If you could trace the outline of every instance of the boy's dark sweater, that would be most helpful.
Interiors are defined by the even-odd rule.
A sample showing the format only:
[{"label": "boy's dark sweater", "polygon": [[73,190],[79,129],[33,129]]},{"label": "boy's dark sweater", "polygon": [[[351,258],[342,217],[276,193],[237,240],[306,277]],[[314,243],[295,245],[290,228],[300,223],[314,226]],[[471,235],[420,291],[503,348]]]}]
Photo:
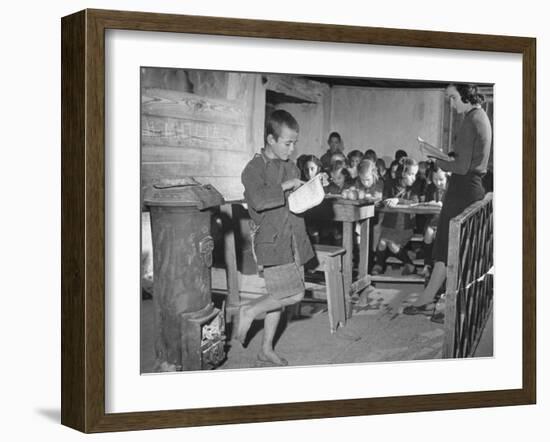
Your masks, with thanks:
[{"label": "boy's dark sweater", "polygon": [[302,265],[315,256],[312,247],[307,235],[303,218],[292,213],[288,207],[287,197],[289,192],[284,192],[281,186],[282,182],[295,178],[299,178],[300,173],[293,161],[284,161],[277,159],[269,159],[262,150],[262,153],[256,154],[246,166],[241,175],[241,179],[245,189],[244,196],[248,205],[248,210],[252,220],[257,227],[254,241],[257,264],[264,266],[288,264],[294,261],[292,245],[292,236],[294,235],[296,248]]},{"label": "boy's dark sweater", "polygon": [[[407,204],[416,203],[419,201],[419,197],[417,193],[415,193],[414,185],[409,187],[405,187],[400,184],[400,180],[396,179],[390,179],[385,183],[384,194],[384,200],[390,198],[398,198],[400,204]],[[382,226],[388,228],[397,228],[407,230],[413,229],[415,225],[415,216],[412,214],[386,212],[384,215]]]}]

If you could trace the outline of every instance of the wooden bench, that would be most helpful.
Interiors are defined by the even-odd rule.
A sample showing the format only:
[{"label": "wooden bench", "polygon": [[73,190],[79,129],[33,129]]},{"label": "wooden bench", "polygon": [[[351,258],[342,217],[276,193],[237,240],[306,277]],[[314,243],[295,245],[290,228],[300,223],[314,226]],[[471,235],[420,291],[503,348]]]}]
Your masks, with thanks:
[{"label": "wooden bench", "polygon": [[[305,298],[293,308],[289,309],[291,316],[299,316],[300,304],[310,302],[314,303],[327,302],[330,327],[332,334],[341,326],[345,325],[346,319],[346,314],[344,290],[344,283],[342,271],[342,258],[346,251],[341,247],[325,245],[315,245],[314,247],[318,263],[314,268],[309,267],[308,272],[324,272],[324,285],[305,281],[306,291],[315,295],[311,298]],[[239,305],[248,303],[266,293],[264,280],[256,274],[246,276],[237,271],[236,284],[239,288]],[[212,291],[229,294],[225,269],[212,268]],[[226,304],[227,321],[230,322],[234,313],[238,307]]]},{"label": "wooden bench", "polygon": [[[418,274],[413,274],[404,276],[400,275],[381,274],[379,275],[371,275],[370,279],[372,282],[393,283],[404,283],[425,284],[425,278]],[[386,261],[386,266],[398,265],[402,265],[403,263],[400,259],[395,256],[389,256]],[[409,242],[416,243],[422,243],[424,237],[420,234],[414,234]],[[412,259],[412,263],[416,268],[424,266],[424,259]]]},{"label": "wooden bench", "polygon": [[[347,252],[344,248],[336,246],[315,244],[314,249],[318,263],[316,267],[308,269],[311,272],[324,272],[326,288],[326,300],[328,308],[330,328],[332,334],[341,326],[344,326],[346,322],[346,312],[344,282],[342,270],[342,263],[343,255]],[[311,300],[305,299],[301,302],[307,302]]]}]

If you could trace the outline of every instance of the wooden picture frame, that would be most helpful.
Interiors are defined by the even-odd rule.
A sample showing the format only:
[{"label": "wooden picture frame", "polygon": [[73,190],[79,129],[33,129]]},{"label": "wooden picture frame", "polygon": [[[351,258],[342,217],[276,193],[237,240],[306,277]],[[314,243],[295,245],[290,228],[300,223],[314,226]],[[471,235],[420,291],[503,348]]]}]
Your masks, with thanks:
[{"label": "wooden picture frame", "polygon": [[[300,23],[99,10],[84,10],[62,19],[62,346],[62,424],[86,432],[97,432],[334,417],[529,404],[536,402],[536,100],[536,42],[533,38]],[[148,31],[383,45],[409,47],[488,51],[522,54],[523,72],[523,219],[523,286],[522,387],[518,389],[290,403],[127,413],[105,413],[105,111],[105,33],[107,29]]]}]

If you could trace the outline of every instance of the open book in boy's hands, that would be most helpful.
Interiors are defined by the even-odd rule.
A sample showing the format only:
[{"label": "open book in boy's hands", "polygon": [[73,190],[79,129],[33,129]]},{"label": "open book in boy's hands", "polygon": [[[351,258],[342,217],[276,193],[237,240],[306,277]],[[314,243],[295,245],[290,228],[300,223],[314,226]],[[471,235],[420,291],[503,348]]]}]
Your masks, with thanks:
[{"label": "open book in boy's hands", "polygon": [[419,144],[420,151],[426,156],[430,158],[433,158],[446,161],[454,161],[454,157],[450,156],[446,154],[440,149],[430,144],[424,140],[420,137],[417,137]]},{"label": "open book in boy's hands", "polygon": [[316,206],[322,202],[325,196],[325,193],[322,184],[323,177],[319,174],[288,195],[289,210],[292,212],[297,214],[302,213]]}]

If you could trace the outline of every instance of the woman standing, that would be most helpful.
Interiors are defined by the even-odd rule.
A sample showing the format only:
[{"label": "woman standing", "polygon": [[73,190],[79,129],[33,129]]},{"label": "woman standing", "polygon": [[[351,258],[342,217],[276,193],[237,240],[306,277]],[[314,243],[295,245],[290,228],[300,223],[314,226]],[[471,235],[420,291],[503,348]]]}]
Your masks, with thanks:
[{"label": "woman standing", "polygon": [[481,106],[484,101],[484,96],[478,92],[478,86],[471,84],[449,85],[446,90],[446,94],[450,99],[451,105],[457,112],[465,115],[453,146],[452,161],[437,160],[436,166],[452,173],[440,215],[433,252],[434,268],[427,287],[414,304],[405,308],[402,313],[410,315],[423,314],[433,314],[435,307],[434,298],[445,280],[449,237],[449,224],[451,219],[458,215],[474,202],[482,199],[485,195],[485,190],[482,184],[482,179],[486,172],[491,149],[492,131],[489,118]]}]

